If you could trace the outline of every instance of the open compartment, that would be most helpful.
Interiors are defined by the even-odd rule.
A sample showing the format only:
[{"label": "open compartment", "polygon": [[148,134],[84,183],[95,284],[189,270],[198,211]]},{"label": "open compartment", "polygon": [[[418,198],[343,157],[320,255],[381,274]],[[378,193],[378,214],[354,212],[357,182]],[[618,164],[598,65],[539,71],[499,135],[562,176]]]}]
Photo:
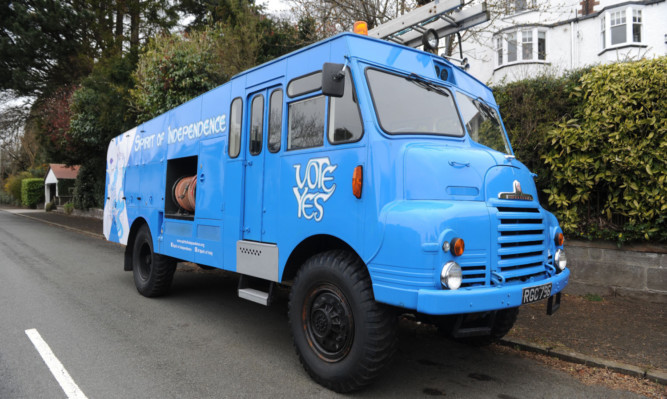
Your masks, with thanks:
[{"label": "open compartment", "polygon": [[189,220],[193,220],[195,215],[195,206],[197,175],[197,170],[198,156],[196,156],[172,159],[167,161],[167,171],[165,191],[165,217]]}]

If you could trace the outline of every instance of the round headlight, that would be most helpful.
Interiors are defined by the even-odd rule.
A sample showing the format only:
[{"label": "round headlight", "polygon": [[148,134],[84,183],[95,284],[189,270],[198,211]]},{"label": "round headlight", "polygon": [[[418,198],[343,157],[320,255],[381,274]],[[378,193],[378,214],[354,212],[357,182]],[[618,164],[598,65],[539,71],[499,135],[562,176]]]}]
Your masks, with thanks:
[{"label": "round headlight", "polygon": [[558,249],[555,254],[554,258],[555,264],[559,271],[563,271],[566,268],[567,264],[567,258],[564,251],[562,249]]},{"label": "round headlight", "polygon": [[458,289],[461,285],[462,281],[462,271],[460,266],[456,262],[450,261],[445,264],[442,269],[441,274],[441,283],[444,287],[449,289],[454,290]]},{"label": "round headlight", "polygon": [[434,29],[429,29],[423,34],[422,38],[422,42],[425,51],[433,51],[438,48],[439,38],[437,33]]}]

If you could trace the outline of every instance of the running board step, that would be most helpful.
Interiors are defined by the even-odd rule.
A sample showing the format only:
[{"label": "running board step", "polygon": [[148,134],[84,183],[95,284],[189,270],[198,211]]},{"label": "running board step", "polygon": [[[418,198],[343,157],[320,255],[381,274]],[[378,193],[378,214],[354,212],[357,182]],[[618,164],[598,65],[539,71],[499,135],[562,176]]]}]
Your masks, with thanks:
[{"label": "running board step", "polygon": [[238,288],[238,297],[266,306],[270,305],[273,294],[275,283],[270,281],[245,275],[240,276]]},{"label": "running board step", "polygon": [[244,288],[242,289],[238,289],[238,297],[266,306],[268,306],[269,302],[269,293],[260,291],[252,288]]}]

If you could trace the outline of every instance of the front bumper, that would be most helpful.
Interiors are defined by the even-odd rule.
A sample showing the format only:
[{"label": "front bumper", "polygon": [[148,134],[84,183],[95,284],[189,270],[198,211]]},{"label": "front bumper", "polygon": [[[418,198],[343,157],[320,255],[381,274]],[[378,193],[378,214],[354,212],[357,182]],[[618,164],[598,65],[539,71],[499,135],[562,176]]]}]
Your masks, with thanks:
[{"label": "front bumper", "polygon": [[374,284],[375,298],[380,302],[415,310],[420,313],[436,315],[462,314],[497,310],[521,306],[522,302],[522,289],[552,283],[551,295],[553,295],[561,291],[568,283],[570,272],[567,268],[562,272],[546,279],[529,283],[488,287],[468,287],[453,291],[449,290],[424,289],[414,290],[403,290],[381,284]]}]

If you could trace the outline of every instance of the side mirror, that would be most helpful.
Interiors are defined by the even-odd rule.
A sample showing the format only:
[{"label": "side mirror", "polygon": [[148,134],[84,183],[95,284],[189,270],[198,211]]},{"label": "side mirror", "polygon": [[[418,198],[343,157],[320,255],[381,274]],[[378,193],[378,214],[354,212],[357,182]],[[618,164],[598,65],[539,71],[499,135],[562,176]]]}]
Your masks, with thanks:
[{"label": "side mirror", "polygon": [[345,64],[329,63],[324,63],[322,70],[322,93],[327,96],[336,97],[343,97],[345,85]]}]

